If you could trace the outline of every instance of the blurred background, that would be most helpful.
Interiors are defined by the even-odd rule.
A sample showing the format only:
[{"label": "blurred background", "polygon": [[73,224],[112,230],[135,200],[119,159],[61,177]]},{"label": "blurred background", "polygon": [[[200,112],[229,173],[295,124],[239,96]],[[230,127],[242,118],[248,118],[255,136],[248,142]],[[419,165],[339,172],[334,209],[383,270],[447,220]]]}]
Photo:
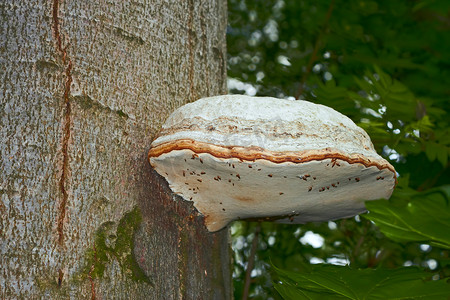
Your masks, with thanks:
[{"label": "blurred background", "polygon": [[[342,220],[301,225],[282,225],[273,223],[235,222],[231,227],[234,256],[234,287],[236,299],[281,299],[287,295],[283,289],[291,284],[294,292],[296,280],[294,274],[322,271],[312,267],[327,264],[341,266],[350,265],[344,270],[376,269],[421,271],[423,282],[445,282],[450,275],[448,251],[450,247],[450,173],[449,169],[450,141],[449,128],[450,114],[450,0],[396,1],[335,0],[327,1],[277,0],[228,0],[229,22],[227,32],[229,93],[306,100],[326,105],[346,115],[368,132],[377,151],[393,165],[398,173],[398,184],[390,201],[378,202],[368,209],[372,213]],[[287,275],[279,270],[291,272]]]}]

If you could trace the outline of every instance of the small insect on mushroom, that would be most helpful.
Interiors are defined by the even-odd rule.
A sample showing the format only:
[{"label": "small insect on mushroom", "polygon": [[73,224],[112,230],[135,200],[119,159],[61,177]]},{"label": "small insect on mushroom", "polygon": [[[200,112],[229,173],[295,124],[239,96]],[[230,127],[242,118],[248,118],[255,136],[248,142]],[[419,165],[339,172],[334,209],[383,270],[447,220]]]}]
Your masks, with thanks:
[{"label": "small insect on mushroom", "polygon": [[[364,201],[390,197],[396,182],[395,170],[389,163],[377,154],[366,132],[357,126],[347,117],[328,107],[300,100],[292,101],[267,97],[263,98],[238,95],[204,98],[181,107],[172,113],[163,126],[158,137],[153,141],[148,155],[151,166],[167,180],[172,190],[186,200],[192,201],[197,210],[205,216],[205,225],[210,232],[220,230],[233,220],[260,218],[298,224],[313,221],[325,221],[348,217],[365,211]],[[205,175],[193,182],[188,172]],[[189,189],[188,182],[195,186],[200,181],[202,189]],[[302,212],[291,216],[292,211]],[[342,127],[347,128],[343,134]],[[314,191],[311,185],[314,181]]]}]

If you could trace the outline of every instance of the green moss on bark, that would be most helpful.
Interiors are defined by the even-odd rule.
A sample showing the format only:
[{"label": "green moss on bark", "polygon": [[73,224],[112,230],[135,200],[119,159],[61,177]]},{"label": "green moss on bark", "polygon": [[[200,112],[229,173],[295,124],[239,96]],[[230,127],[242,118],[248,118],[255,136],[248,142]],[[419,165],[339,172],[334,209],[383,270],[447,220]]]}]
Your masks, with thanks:
[{"label": "green moss on bark", "polygon": [[104,222],[99,228],[96,233],[94,246],[87,251],[87,265],[84,271],[84,275],[93,278],[102,278],[108,263],[114,258],[119,264],[123,274],[134,281],[151,283],[150,279],[139,266],[133,253],[134,245],[134,237],[142,221],[142,216],[138,206],[123,216],[115,229],[115,222]]}]

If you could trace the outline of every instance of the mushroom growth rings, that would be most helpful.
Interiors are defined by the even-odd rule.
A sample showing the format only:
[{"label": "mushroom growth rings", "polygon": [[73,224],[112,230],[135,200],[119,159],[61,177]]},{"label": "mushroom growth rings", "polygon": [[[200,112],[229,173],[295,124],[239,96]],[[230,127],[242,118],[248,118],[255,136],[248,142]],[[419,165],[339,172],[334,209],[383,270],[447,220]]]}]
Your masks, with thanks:
[{"label": "mushroom growth rings", "polygon": [[239,95],[208,97],[183,106],[172,113],[163,126],[158,136],[152,143],[148,156],[151,166],[168,181],[170,188],[184,199],[193,202],[197,210],[204,215],[206,228],[211,231],[220,230],[233,220],[244,219],[276,220],[280,222],[301,223],[312,221],[325,221],[354,216],[365,211],[364,201],[390,197],[395,186],[396,174],[392,165],[376,153],[367,133],[347,117],[328,107],[301,100],[294,101],[264,97],[251,97]]}]

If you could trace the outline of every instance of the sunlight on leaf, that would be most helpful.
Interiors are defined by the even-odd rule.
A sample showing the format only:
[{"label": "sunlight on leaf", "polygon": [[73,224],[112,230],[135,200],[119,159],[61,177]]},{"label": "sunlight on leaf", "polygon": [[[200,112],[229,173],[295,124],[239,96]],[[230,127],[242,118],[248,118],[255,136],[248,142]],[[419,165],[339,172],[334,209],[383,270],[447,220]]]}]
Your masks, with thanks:
[{"label": "sunlight on leaf", "polygon": [[421,193],[417,193],[406,201],[404,197],[394,194],[390,201],[383,200],[371,201],[365,202],[366,206],[369,211],[364,217],[374,222],[387,237],[396,241],[403,242],[415,241],[418,242],[430,242],[430,244],[441,248],[450,249],[450,236],[448,230],[450,227],[450,206],[448,197],[443,189],[434,189],[433,191]]},{"label": "sunlight on leaf", "polygon": [[414,267],[405,267],[393,270],[385,269],[353,269],[347,266],[346,267],[321,264],[322,265],[315,265],[301,272],[294,272],[283,270],[273,266],[274,271],[279,277],[279,281],[274,283],[274,287],[284,299],[410,299],[443,299],[450,294],[450,285],[444,280],[429,281],[431,274]]}]

